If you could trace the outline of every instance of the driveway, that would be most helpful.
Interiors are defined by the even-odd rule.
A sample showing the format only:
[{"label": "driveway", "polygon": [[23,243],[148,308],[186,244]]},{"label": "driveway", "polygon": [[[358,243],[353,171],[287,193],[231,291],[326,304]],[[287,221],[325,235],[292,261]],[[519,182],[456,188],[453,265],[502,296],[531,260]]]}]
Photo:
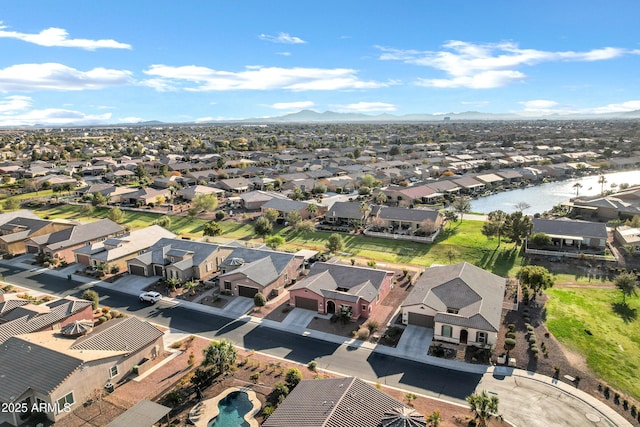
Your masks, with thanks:
[{"label": "driveway", "polygon": [[305,331],[304,330],[314,317],[318,317],[319,315],[316,311],[299,308],[293,308],[287,315],[285,319],[281,323],[282,327],[289,330],[295,330],[299,329],[300,332]]},{"label": "driveway", "polygon": [[433,329],[412,325],[407,325],[404,330],[396,347],[396,353],[410,356],[414,358],[424,356],[426,356],[432,340],[433,338]]},{"label": "driveway", "polygon": [[226,316],[236,317],[240,317],[246,314],[250,310],[254,307],[254,301],[252,298],[240,297],[235,297],[224,307],[223,311]]}]

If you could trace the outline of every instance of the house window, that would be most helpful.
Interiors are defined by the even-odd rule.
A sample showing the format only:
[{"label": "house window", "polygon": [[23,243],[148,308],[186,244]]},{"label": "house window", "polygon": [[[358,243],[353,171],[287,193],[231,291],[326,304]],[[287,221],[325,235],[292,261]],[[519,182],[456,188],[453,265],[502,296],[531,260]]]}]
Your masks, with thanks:
[{"label": "house window", "polygon": [[212,270],[212,263],[210,262],[206,264],[206,271],[208,272]]},{"label": "house window", "polygon": [[452,330],[451,326],[447,325],[442,325],[441,334],[444,337],[449,337],[449,339],[452,335]]},{"label": "house window", "polygon": [[457,314],[459,313],[459,309],[453,308],[447,308],[447,313],[453,314]]},{"label": "house window", "polygon": [[116,365],[110,368],[110,378],[113,378],[117,376],[118,374],[118,366]]},{"label": "house window", "polygon": [[481,343],[486,343],[487,339],[487,335],[486,332],[478,331],[476,334],[476,342]]},{"label": "house window", "polygon": [[362,310],[365,311],[367,310],[367,305],[363,304],[362,306]]},{"label": "house window", "polygon": [[232,289],[231,282],[229,281],[224,281],[224,287],[226,290],[230,290]]},{"label": "house window", "polygon": [[73,392],[69,393],[63,397],[57,400],[58,408],[58,412],[63,412],[65,409],[66,405],[71,406],[74,402]]}]

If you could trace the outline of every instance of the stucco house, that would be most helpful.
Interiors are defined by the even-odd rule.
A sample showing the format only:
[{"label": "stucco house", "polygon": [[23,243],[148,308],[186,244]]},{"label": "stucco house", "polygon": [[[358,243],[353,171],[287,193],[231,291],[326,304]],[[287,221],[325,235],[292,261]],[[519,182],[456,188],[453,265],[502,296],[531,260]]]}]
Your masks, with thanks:
[{"label": "stucco house", "polygon": [[78,225],[48,234],[30,238],[25,243],[27,253],[42,253],[61,260],[70,263],[75,261],[74,252],[75,249],[100,242],[112,237],[117,237],[126,233],[125,228],[118,224],[108,219],[103,219],[94,222]]},{"label": "stucco house", "polygon": [[127,269],[127,260],[137,257],[141,252],[146,250],[163,238],[176,238],[175,234],[158,225],[153,225],[143,229],[135,230],[125,235],[111,238],[89,245],[74,250],[75,262],[83,265],[95,267],[106,266],[110,271],[112,268],[122,271]]},{"label": "stucco house", "polygon": [[550,237],[552,242],[551,245],[535,249],[529,239],[526,244],[526,251],[531,252],[537,250],[542,250],[558,254],[568,253],[569,254],[581,252],[600,255],[604,253],[606,246],[608,235],[605,223],[594,222],[566,219],[550,219],[534,218],[531,234],[542,233]]},{"label": "stucco house", "polygon": [[409,208],[378,206],[374,206],[371,211],[369,221],[370,224],[374,224],[379,228],[387,229],[392,232],[403,232],[414,233],[424,227],[431,233],[440,229],[444,221],[443,215],[436,210],[427,208]]},{"label": "stucco house", "polygon": [[627,226],[621,226],[616,228],[614,233],[614,237],[618,243],[630,249],[633,254],[640,253],[640,228],[631,227]]},{"label": "stucco house", "polygon": [[28,214],[15,216],[6,214],[0,215],[0,252],[13,255],[25,254],[26,250],[25,242],[30,238],[51,233],[72,227],[71,223],[49,221],[41,219],[27,210]]},{"label": "stucco house", "polygon": [[365,267],[317,262],[311,268],[307,276],[298,282],[289,289],[289,302],[290,306],[312,310],[322,314],[334,313],[344,306],[350,307],[353,319],[368,318],[378,305],[388,294],[392,286],[393,272]]},{"label": "stucco house", "polygon": [[468,263],[464,262],[452,265],[432,267],[426,270],[416,282],[413,289],[401,305],[402,321],[404,325],[416,325],[434,329],[434,339],[451,343],[481,346],[495,346],[499,329],[506,284],[506,279]]},{"label": "stucco house", "polygon": [[[56,423],[70,412],[64,410],[65,404],[72,410],[92,397],[97,390],[103,390],[106,385],[115,383],[132,371],[133,367],[146,359],[155,359],[163,350],[163,333],[149,323],[133,317],[110,320],[102,324],[86,335],[79,337],[68,337],[55,330],[45,331],[11,337],[3,343],[3,350],[0,354],[0,376],[2,383],[0,390],[0,404],[25,404],[30,408],[34,404],[48,404],[56,410],[47,413],[48,418]],[[15,426],[24,422],[18,412],[1,411],[0,422]]]},{"label": "stucco house", "polygon": [[221,290],[232,295],[252,298],[259,292],[266,296],[272,296],[280,294],[284,288],[298,278],[305,256],[263,249],[235,248],[232,252],[228,253],[225,259],[220,265],[219,285]]},{"label": "stucco house", "polygon": [[206,281],[217,272],[220,264],[227,256],[219,245],[201,242],[171,238],[162,238],[143,253],[135,258],[127,260],[127,268],[130,274],[142,276],[157,276],[165,278],[173,278],[185,282],[193,279]]}]

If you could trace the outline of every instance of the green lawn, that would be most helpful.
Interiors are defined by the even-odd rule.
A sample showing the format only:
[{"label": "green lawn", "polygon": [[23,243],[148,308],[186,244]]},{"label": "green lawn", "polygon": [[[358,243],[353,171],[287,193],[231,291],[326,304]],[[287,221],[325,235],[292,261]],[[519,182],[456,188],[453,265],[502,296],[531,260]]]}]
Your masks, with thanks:
[{"label": "green lawn", "polygon": [[[640,400],[640,382],[637,378],[640,374],[640,326],[636,318],[640,307],[640,297],[627,298],[628,308],[621,305],[622,300],[621,291],[610,289],[560,288],[546,290],[550,298],[546,306],[547,312],[546,326],[562,343],[584,355],[590,368],[614,388],[630,395]],[[589,330],[594,335],[588,335],[584,330]]]}]

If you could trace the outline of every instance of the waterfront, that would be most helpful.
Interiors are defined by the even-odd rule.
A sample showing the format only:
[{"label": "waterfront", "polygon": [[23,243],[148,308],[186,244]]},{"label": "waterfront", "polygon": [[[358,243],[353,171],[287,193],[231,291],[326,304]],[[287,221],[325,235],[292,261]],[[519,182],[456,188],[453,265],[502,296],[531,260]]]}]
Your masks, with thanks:
[{"label": "waterfront", "polygon": [[[540,213],[550,210],[555,206],[576,197],[576,190],[573,186],[578,182],[583,186],[579,190],[579,196],[595,196],[601,193],[602,186],[598,183],[599,175],[590,175],[561,181],[546,183],[540,185],[508,191],[476,199],[471,201],[471,212],[488,213],[498,209],[510,213],[516,210],[515,205],[523,201],[532,207],[524,211],[528,214]],[[604,190],[611,190],[611,184],[623,184],[636,185],[640,184],[640,170],[627,171],[604,174],[606,181],[604,185]]]}]

